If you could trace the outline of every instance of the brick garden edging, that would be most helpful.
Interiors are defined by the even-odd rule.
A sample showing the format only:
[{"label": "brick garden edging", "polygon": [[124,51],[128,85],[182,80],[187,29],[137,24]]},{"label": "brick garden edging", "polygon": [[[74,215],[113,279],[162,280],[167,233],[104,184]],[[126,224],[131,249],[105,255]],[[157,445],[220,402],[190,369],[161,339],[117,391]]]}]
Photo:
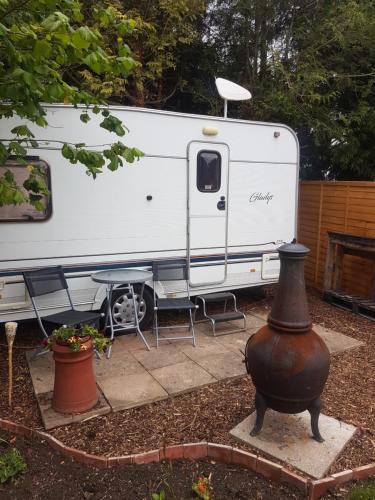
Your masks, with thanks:
[{"label": "brick garden edging", "polygon": [[89,454],[83,451],[65,446],[62,442],[45,432],[32,429],[26,426],[0,418],[0,428],[6,431],[25,436],[35,436],[44,439],[55,450],[81,463],[103,469],[125,464],[143,464],[165,460],[210,458],[228,464],[240,465],[260,475],[269,480],[294,486],[305,493],[308,500],[316,500],[328,491],[333,492],[335,488],[352,480],[361,480],[375,476],[375,463],[340,472],[318,480],[307,479],[291,471],[279,464],[274,463],[262,457],[230,446],[206,442],[201,442],[167,446],[146,452],[116,457],[106,457]]}]

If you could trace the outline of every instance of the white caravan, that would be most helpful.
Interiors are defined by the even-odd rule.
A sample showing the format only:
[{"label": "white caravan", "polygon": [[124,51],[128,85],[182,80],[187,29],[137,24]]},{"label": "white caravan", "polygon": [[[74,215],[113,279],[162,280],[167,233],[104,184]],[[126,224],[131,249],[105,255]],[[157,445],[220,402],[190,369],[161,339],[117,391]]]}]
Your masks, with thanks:
[{"label": "white caravan", "polygon": [[[130,129],[125,142],[142,150],[146,155],[133,164],[126,164],[115,172],[106,171],[95,180],[87,176],[83,166],[71,164],[61,156],[61,142],[84,143],[96,151],[117,140],[116,136],[99,127],[100,116],[94,115],[88,124],[83,124],[79,117],[83,110],[65,105],[45,105],[49,126],[45,129],[29,125],[39,143],[39,148],[28,150],[28,162],[43,167],[50,186],[47,212],[42,214],[25,205],[0,207],[0,322],[35,317],[20,272],[51,265],[63,265],[76,308],[82,310],[101,310],[105,301],[105,287],[93,282],[91,276],[95,271],[131,267],[149,269],[153,261],[184,257],[188,259],[192,295],[270,284],[278,280],[279,269],[277,249],[283,242],[290,242],[296,236],[296,221],[299,151],[297,137],[291,129],[283,125],[116,106],[108,108]],[[43,314],[52,314],[67,306],[64,295],[58,292],[39,302]],[[183,296],[183,283],[158,283],[156,292],[162,297]],[[152,283],[148,283],[140,309],[144,327],[152,315]],[[128,297],[119,291],[115,297],[118,322],[128,322],[129,316]],[[19,117],[0,121],[0,138],[8,138],[13,127],[24,122]],[[9,161],[6,167],[11,169],[20,181],[27,175],[25,166]]]}]

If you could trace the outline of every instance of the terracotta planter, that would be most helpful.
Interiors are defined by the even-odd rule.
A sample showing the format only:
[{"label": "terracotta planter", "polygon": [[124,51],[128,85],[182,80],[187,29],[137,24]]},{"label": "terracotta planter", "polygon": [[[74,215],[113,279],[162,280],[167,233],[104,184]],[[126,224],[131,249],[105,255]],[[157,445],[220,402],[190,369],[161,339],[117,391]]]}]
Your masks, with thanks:
[{"label": "terracotta planter", "polygon": [[55,369],[54,392],[52,402],[52,406],[55,411],[62,413],[77,413],[86,411],[92,408],[98,402],[98,396],[95,378],[93,370],[93,355],[92,340],[89,338],[81,343],[88,348],[78,352],[74,352],[66,346],[56,344],[52,346],[53,355],[55,363]]}]

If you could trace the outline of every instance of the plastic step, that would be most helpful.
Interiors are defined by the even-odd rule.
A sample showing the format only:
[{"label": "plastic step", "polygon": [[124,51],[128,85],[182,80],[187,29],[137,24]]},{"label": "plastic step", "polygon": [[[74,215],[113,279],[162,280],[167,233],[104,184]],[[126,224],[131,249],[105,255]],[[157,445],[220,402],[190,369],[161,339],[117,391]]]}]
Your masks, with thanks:
[{"label": "plastic step", "polygon": [[206,303],[213,302],[218,302],[228,300],[233,300],[233,294],[229,293],[221,292],[217,293],[196,296],[198,297],[195,298],[204,299]]},{"label": "plastic step", "polygon": [[240,312],[232,311],[231,312],[227,312],[215,314],[211,314],[207,316],[212,319],[216,322],[216,323],[229,321],[233,320],[244,319],[244,314]]}]

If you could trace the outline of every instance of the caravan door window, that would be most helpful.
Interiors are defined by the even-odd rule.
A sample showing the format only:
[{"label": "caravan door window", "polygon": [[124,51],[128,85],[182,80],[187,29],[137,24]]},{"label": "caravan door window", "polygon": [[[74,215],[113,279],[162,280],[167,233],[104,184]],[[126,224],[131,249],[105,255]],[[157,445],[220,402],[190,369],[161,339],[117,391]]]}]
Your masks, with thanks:
[{"label": "caravan door window", "polygon": [[197,187],[200,192],[218,192],[221,186],[221,155],[216,151],[201,150],[203,151],[198,152],[197,159]]},{"label": "caravan door window", "polygon": [[[31,189],[31,193],[24,188],[23,190],[26,196],[34,196],[34,200],[40,202],[40,210],[30,203],[26,202],[15,205],[12,204],[8,205],[0,206],[0,222],[35,222],[47,220],[51,215],[52,211],[51,192],[50,171],[47,163],[34,157],[30,158],[26,158],[26,163],[22,163],[16,160],[9,160],[4,165],[0,165],[0,177],[8,178],[10,185],[14,180],[18,186],[23,186],[27,179],[32,178],[29,182]],[[37,183],[42,180],[47,187],[48,194],[33,193],[32,188],[33,183]]]}]

